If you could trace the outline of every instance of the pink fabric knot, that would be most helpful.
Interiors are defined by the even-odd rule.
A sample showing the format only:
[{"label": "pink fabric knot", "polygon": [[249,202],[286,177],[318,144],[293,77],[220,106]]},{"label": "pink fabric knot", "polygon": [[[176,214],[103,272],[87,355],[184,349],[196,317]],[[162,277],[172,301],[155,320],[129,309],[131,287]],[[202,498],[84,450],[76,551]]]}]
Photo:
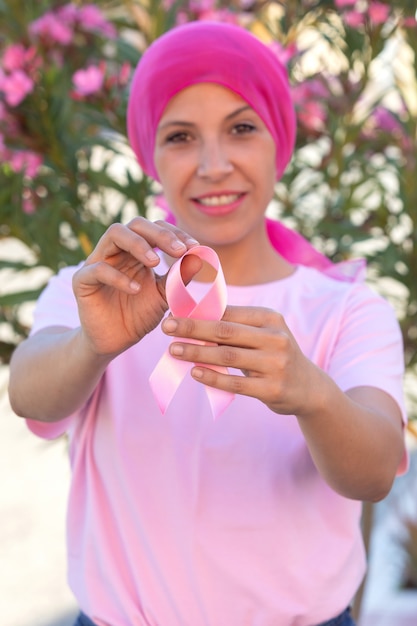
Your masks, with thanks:
[{"label": "pink fabric knot", "polygon": [[[214,250],[205,246],[196,246],[186,252],[171,268],[168,274],[166,284],[166,297],[171,312],[174,316],[208,320],[218,320],[222,318],[227,304],[227,290],[222,268],[218,257]],[[165,413],[179,386],[193,365],[188,362],[178,360],[171,356],[168,349],[157,364],[150,377],[149,382],[162,413]],[[189,292],[182,279],[181,272],[181,264],[184,258],[190,254],[195,255],[208,263],[216,270],[217,274],[215,279],[199,302],[196,302]],[[215,419],[223,412],[234,398],[234,394],[206,386],[206,391],[213,415]],[[227,368],[214,366],[209,366],[220,373],[228,373]],[[192,339],[192,343],[205,344]],[[181,337],[181,342],[188,341]]]}]

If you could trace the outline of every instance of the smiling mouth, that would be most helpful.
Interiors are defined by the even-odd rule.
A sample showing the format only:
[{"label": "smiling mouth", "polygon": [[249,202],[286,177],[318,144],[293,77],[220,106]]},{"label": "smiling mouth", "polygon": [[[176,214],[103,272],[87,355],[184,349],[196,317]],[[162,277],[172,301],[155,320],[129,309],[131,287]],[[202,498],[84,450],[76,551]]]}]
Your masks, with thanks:
[{"label": "smiling mouth", "polygon": [[227,206],[239,200],[245,194],[241,193],[237,193],[235,194],[225,194],[214,196],[208,196],[199,198],[195,198],[196,202],[204,206],[211,207]]}]

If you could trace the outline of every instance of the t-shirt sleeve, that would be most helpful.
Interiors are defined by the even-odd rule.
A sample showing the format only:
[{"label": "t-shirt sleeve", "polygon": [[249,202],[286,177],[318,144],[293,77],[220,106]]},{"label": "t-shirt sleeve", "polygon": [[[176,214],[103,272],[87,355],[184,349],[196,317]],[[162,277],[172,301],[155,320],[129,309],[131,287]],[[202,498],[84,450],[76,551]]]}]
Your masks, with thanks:
[{"label": "t-shirt sleeve", "polygon": [[[56,276],[52,277],[39,298],[34,311],[33,323],[30,334],[32,335],[41,329],[53,326],[61,326],[75,329],[79,324],[78,310],[75,297],[72,288],[72,278],[78,267],[69,267],[61,270]],[[70,430],[78,414],[77,413],[55,422],[44,422],[36,420],[26,419],[27,427],[36,435],[45,439],[54,439],[62,435]]]},{"label": "t-shirt sleeve", "polygon": [[72,278],[78,267],[68,267],[63,269],[56,275],[51,278],[38,300],[35,308],[31,334],[50,326],[65,326],[69,328],[75,328],[80,325],[77,305],[72,286]]},{"label": "t-shirt sleeve", "polygon": [[[400,327],[393,310],[389,303],[366,286],[361,284],[353,286],[346,300],[337,337],[335,342],[328,372],[343,391],[360,386],[372,386],[380,389],[389,394],[396,402],[400,408],[404,424],[407,422],[407,416],[404,395],[404,360],[403,341]],[[398,473],[402,473],[407,467],[408,457],[404,457]]]},{"label": "t-shirt sleeve", "polygon": [[381,389],[391,395],[398,404],[406,421],[406,415],[403,390],[404,372],[404,362],[403,341],[400,327],[393,310],[389,303],[365,285],[359,284],[352,287],[346,299],[330,361],[329,374],[344,391],[357,386],[373,386]]}]

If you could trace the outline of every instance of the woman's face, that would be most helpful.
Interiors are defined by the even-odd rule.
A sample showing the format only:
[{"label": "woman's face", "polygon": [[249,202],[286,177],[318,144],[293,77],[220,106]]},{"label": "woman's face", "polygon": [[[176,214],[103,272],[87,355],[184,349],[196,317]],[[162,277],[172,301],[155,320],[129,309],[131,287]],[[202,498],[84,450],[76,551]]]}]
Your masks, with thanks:
[{"label": "woman's face", "polygon": [[154,156],[156,168],[167,200],[179,226],[201,242],[213,247],[238,243],[249,238],[254,241],[264,233],[264,213],[273,193],[276,176],[275,157],[275,143],[266,126],[254,110],[236,93],[217,84],[201,83],[184,89],[170,100],[161,118],[157,131]]}]

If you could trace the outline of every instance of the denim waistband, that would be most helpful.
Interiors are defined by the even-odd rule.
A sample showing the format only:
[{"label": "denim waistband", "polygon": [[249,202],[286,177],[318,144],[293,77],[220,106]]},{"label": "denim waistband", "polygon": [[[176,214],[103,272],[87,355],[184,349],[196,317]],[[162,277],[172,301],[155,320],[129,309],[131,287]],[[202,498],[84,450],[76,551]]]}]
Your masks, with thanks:
[{"label": "denim waistband", "polygon": [[338,616],[334,618],[320,624],[317,626],[355,626],[355,623],[352,618],[351,615],[350,607],[349,607]]},{"label": "denim waistband", "polygon": [[[354,626],[354,623],[350,616],[350,610],[348,607],[343,613],[336,617],[332,619],[322,623],[316,626]],[[79,614],[77,622],[73,626],[96,626],[92,620],[87,616],[83,612]]]},{"label": "denim waistband", "polygon": [[77,620],[74,625],[75,626],[96,626],[95,624],[88,616],[81,612],[78,616]]}]

